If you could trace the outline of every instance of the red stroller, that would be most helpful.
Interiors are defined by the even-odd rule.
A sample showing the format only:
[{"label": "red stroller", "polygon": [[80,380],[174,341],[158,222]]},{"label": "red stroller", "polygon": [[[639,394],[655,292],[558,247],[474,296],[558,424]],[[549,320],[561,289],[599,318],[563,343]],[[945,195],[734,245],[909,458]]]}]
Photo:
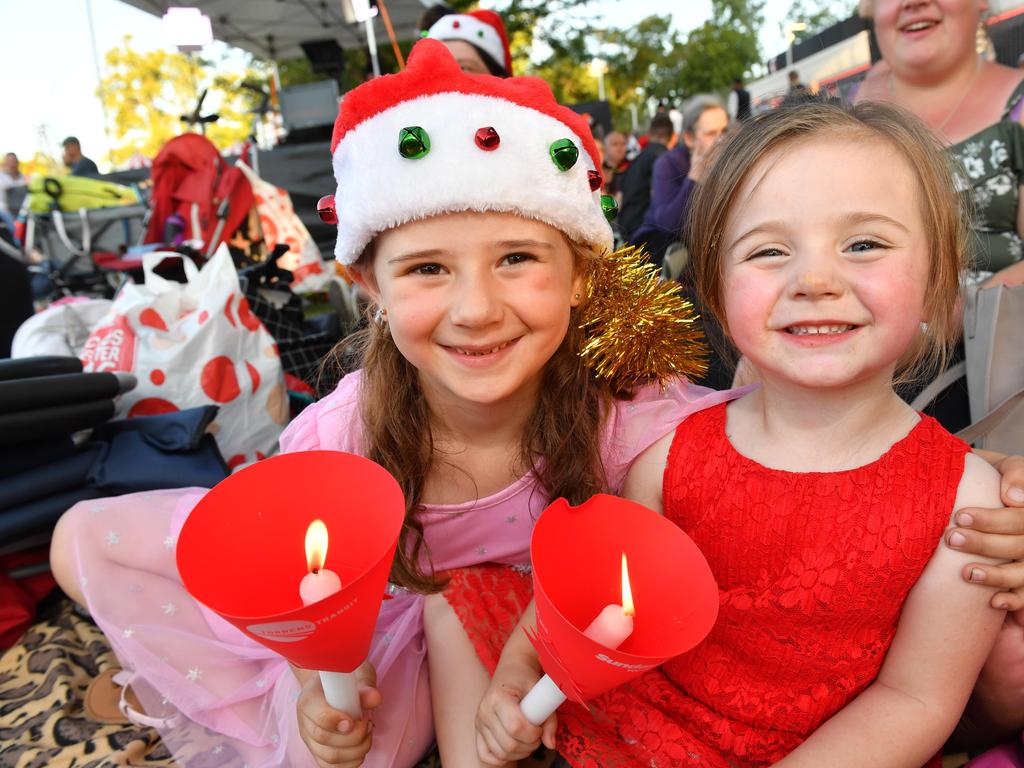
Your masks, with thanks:
[{"label": "red stroller", "polygon": [[225,162],[214,145],[202,135],[189,133],[174,138],[167,142],[154,160],[151,173],[153,184],[150,197],[150,213],[144,242],[177,245],[190,241],[203,243],[197,250],[208,259],[224,239],[231,236],[246,219],[255,201],[250,183],[241,171]]}]

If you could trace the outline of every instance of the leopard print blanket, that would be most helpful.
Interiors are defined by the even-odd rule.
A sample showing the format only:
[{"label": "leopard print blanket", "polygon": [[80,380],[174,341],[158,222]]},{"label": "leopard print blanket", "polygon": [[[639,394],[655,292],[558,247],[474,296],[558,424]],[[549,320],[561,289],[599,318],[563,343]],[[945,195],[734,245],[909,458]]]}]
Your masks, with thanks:
[{"label": "leopard print blanket", "polygon": [[28,630],[19,643],[0,655],[0,768],[36,768],[63,766],[79,768],[107,768],[111,766],[161,766],[172,768],[175,764],[155,730],[131,724],[117,725],[96,723],[84,714],[82,701],[89,682],[107,668],[118,666],[118,662],[101,631],[92,622],[75,613],[69,600],[52,601],[45,607],[39,621]]},{"label": "leopard print blanket", "polygon": [[[173,768],[177,765],[153,729],[132,724],[102,724],[89,719],[83,711],[83,698],[90,681],[106,669],[120,665],[99,627],[76,612],[71,601],[64,598],[48,600],[41,609],[39,619],[15,645],[0,656],[0,768],[109,768],[113,766],[133,766]],[[440,760],[436,750],[418,764],[415,768],[441,768]]]}]

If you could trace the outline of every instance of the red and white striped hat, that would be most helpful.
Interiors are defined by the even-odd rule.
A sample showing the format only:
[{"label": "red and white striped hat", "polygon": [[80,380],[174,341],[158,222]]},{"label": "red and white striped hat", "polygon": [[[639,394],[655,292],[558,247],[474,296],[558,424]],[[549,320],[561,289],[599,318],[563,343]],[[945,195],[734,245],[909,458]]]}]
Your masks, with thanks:
[{"label": "red and white striped hat", "polygon": [[463,73],[447,48],[437,40],[423,39],[414,46],[405,72],[377,78],[345,94],[332,138],[333,165],[338,185],[334,200],[321,200],[321,216],[338,224],[336,258],[344,264],[354,263],[377,234],[410,221],[447,213],[470,211],[513,213],[553,225],[573,240],[604,250],[612,246],[612,232],[606,216],[614,216],[614,200],[601,196],[600,157],[585,118],[558,104],[544,80],[531,77],[502,78]]}]

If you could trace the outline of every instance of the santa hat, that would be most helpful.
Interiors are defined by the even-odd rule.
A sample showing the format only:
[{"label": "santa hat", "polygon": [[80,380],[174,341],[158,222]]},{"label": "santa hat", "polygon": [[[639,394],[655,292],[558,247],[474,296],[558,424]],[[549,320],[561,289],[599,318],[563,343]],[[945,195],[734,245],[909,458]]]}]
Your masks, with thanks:
[{"label": "santa hat", "polygon": [[463,73],[447,48],[437,40],[423,39],[414,46],[405,72],[377,78],[347,93],[342,103],[332,139],[332,158],[338,186],[333,201],[326,197],[318,207],[323,219],[338,224],[337,259],[344,264],[354,263],[377,234],[407,222],[446,213],[469,211],[512,213],[552,225],[571,239],[602,251],[612,246],[612,233],[607,218],[615,214],[614,198],[601,195],[600,157],[585,118],[558,104],[544,81],[533,77],[504,78]]},{"label": "santa hat", "polygon": [[499,14],[488,10],[476,10],[461,14],[450,14],[442,17],[432,25],[427,34],[429,38],[440,40],[460,40],[468,43],[483,51],[500,66],[504,67],[506,74],[512,75],[512,62],[510,48],[504,24]]}]

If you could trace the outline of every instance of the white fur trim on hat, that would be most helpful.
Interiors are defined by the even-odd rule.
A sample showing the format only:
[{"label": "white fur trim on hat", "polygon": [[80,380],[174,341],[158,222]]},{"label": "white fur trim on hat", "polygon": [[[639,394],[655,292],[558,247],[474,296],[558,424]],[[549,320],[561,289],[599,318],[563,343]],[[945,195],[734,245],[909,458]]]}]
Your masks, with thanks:
[{"label": "white fur trim on hat", "polygon": [[493,26],[471,15],[465,14],[450,14],[440,18],[433,24],[428,32],[428,37],[439,40],[459,40],[472,44],[485,51],[501,68],[507,68],[507,55],[505,45],[498,32]]},{"label": "white fur trim on hat", "polygon": [[[566,124],[544,113],[490,96],[449,92],[405,100],[363,121],[346,133],[333,154],[334,173],[339,182],[335,198],[338,221],[337,259],[346,265],[355,262],[376,234],[408,222],[450,212],[479,211],[509,212],[550,224],[574,240],[603,250],[612,246],[612,232],[600,206],[600,189],[591,192],[587,171],[596,170],[580,139]],[[430,150],[422,159],[408,159],[399,154],[399,134],[406,127],[421,127],[429,136]],[[550,144],[568,137],[580,149],[578,161],[567,171],[560,171],[550,157]],[[493,127],[501,139],[494,151],[483,150],[474,142],[478,128]]]}]

